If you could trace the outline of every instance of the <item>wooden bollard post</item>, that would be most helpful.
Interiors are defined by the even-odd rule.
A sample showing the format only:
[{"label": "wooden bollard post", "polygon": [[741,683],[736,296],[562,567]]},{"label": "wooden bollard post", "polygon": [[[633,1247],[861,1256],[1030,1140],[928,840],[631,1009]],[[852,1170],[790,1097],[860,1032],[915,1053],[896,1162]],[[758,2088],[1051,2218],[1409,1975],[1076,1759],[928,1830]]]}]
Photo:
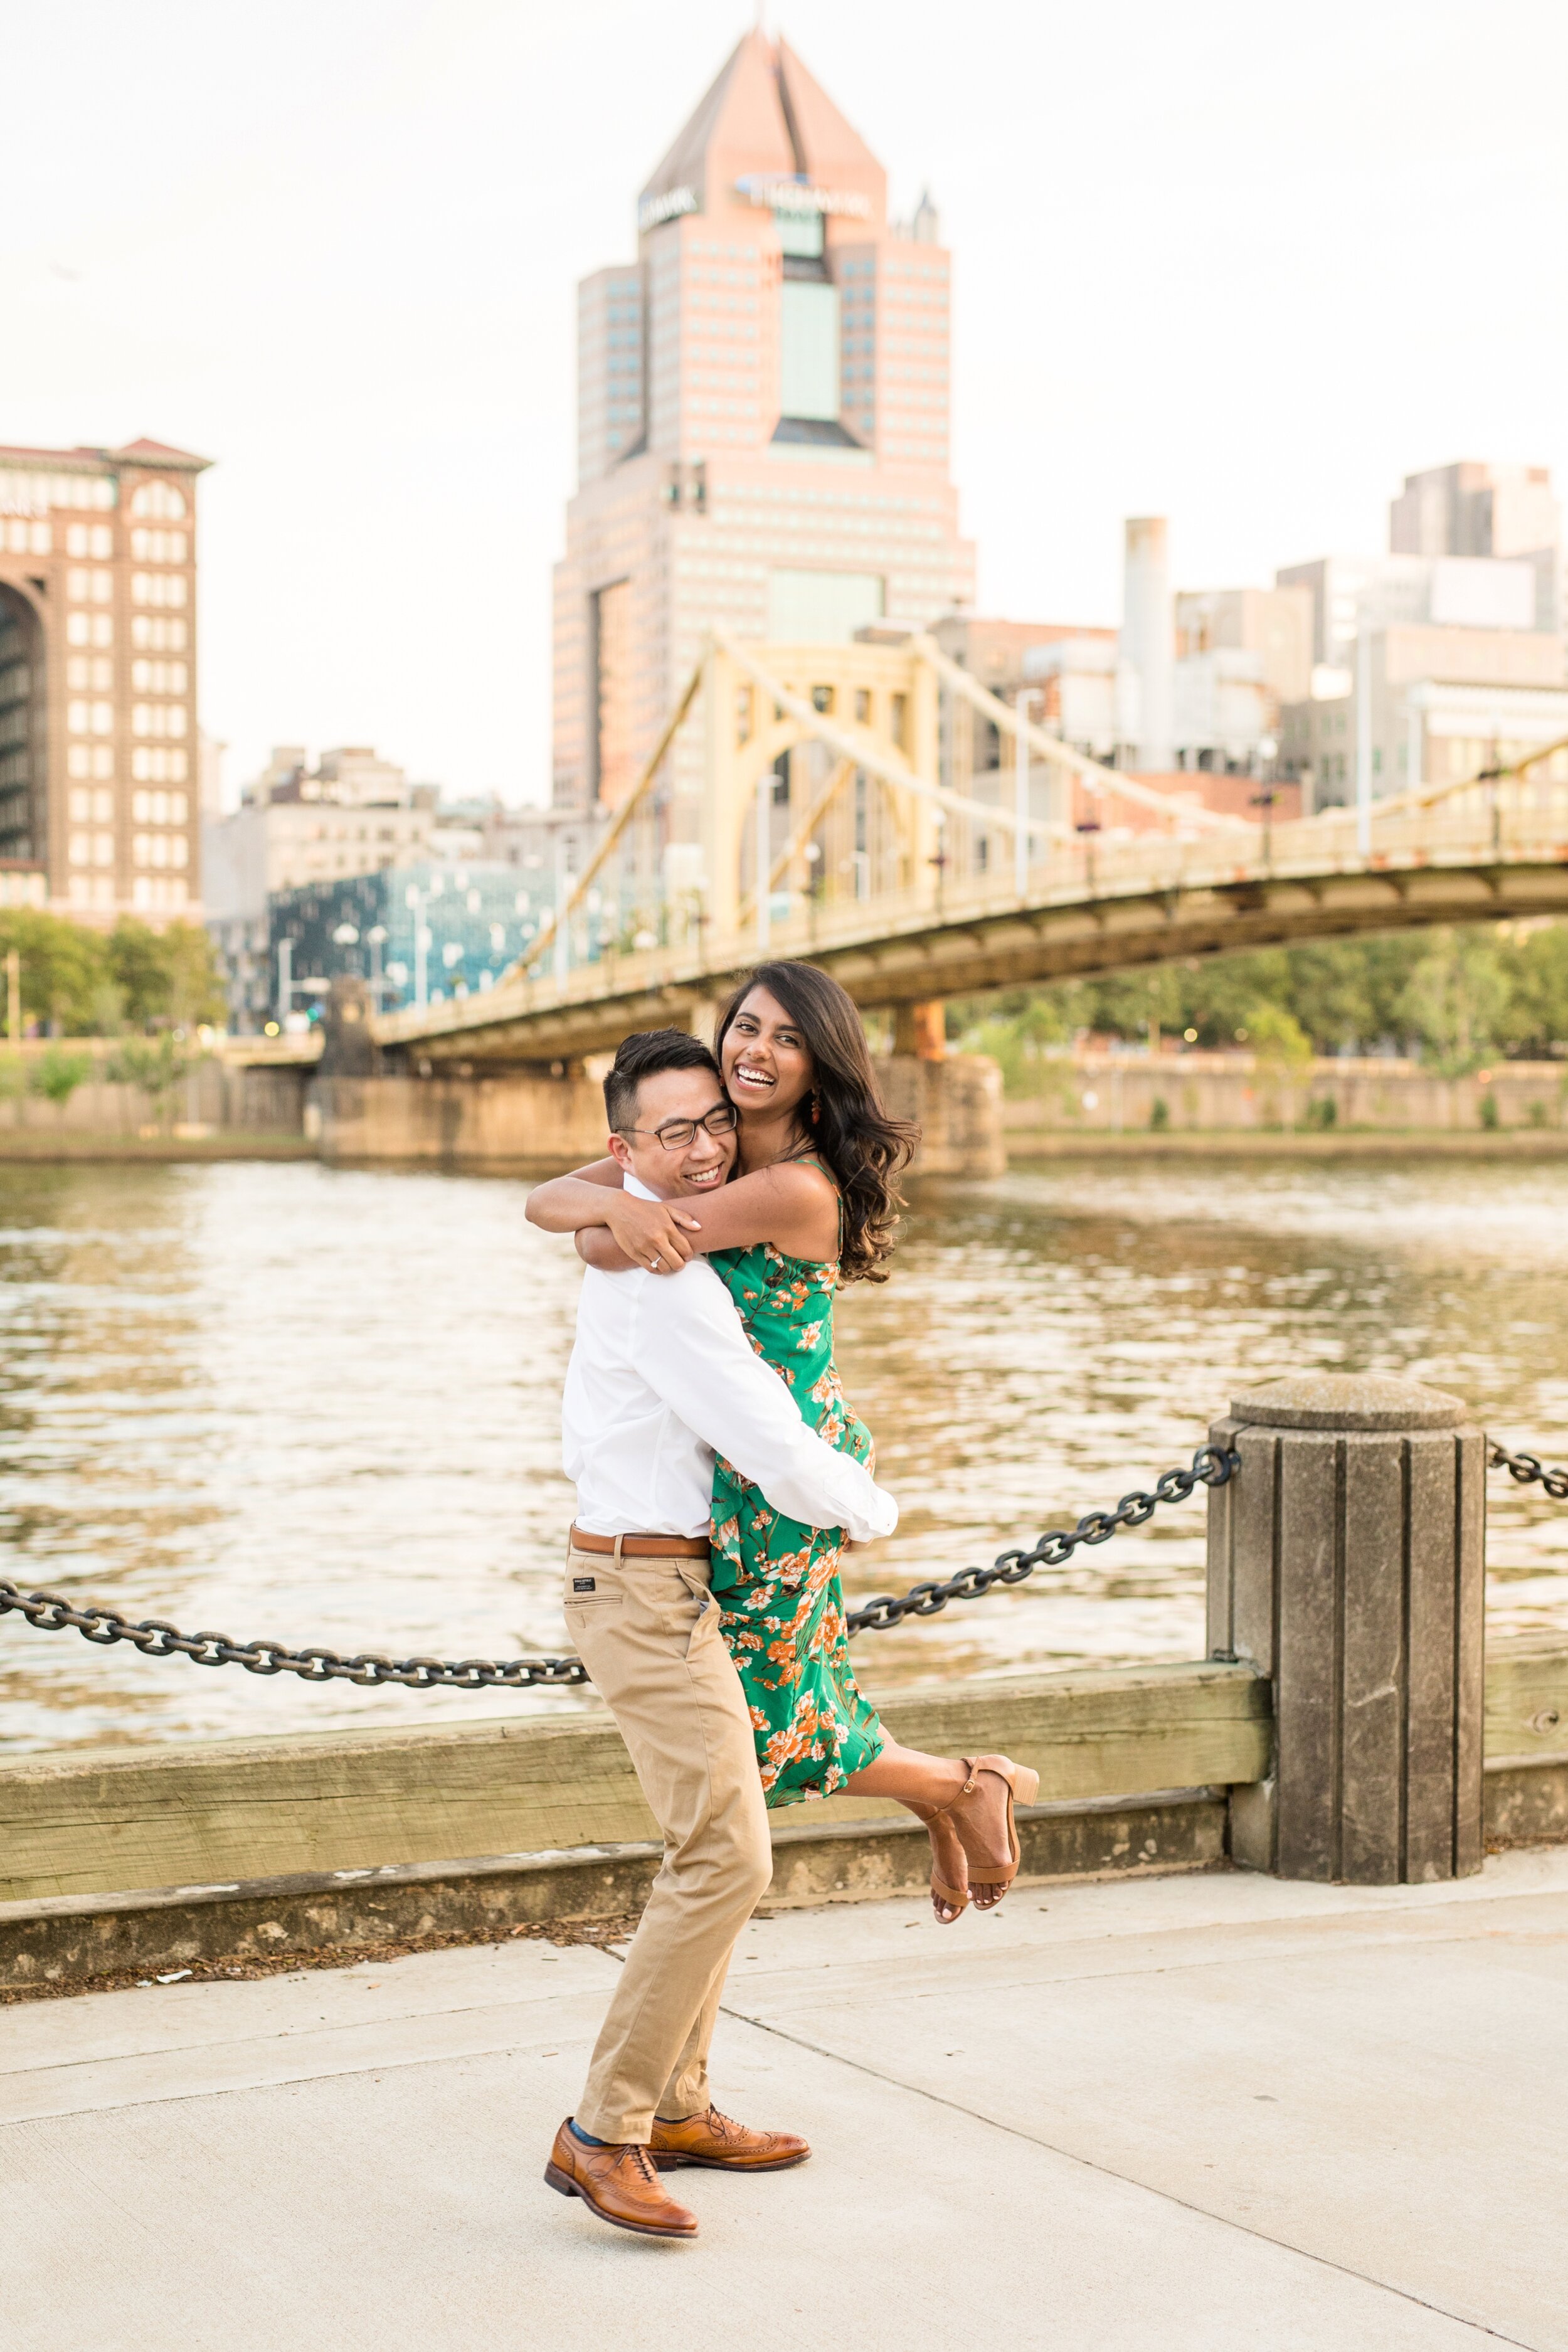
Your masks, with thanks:
[{"label": "wooden bollard post", "polygon": [[1276,1753],[1268,1780],[1232,1794],[1231,1844],[1235,1861],[1289,1878],[1378,1885],[1447,1880],[1481,1868],[1485,1440],[1460,1401],[1399,1377],[1312,1373],[1276,1381],[1238,1396],[1210,1438],[1239,1452],[1239,1474],[1209,1496],[1208,1619],[1210,1653],[1252,1661],[1273,1683]]}]

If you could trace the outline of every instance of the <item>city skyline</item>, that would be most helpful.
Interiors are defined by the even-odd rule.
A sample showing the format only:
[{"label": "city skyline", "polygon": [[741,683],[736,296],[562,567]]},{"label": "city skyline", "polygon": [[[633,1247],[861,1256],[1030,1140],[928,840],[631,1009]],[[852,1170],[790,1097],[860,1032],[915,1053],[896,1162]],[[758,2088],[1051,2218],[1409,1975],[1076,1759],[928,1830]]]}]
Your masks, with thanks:
[{"label": "city skyline", "polygon": [[[0,269],[10,381],[0,436],[14,445],[123,444],[145,434],[216,457],[204,487],[203,723],[231,742],[230,793],[276,739],[374,742],[456,790],[548,796],[548,578],[575,467],[573,282],[629,246],[633,194],[742,31],[735,11],[695,0],[676,43],[629,5],[588,6],[560,26],[478,0],[462,9],[280,6],[266,27],[191,43],[192,7],[143,6],[132,55],[97,6],[16,28],[16,71],[31,88],[74,92],[72,172],[42,167],[60,127],[48,106],[8,144],[12,252]],[[1175,26],[1141,7],[1112,29],[999,5],[955,42],[917,5],[889,38],[882,12],[799,5],[775,22],[890,170],[892,210],[908,215],[929,183],[956,258],[953,467],[963,533],[979,543],[978,611],[1090,624],[1117,620],[1121,516],[1169,513],[1177,587],[1258,583],[1329,548],[1379,549],[1387,503],[1407,473],[1464,456],[1568,467],[1552,388],[1568,351],[1561,309],[1541,310],[1565,174],[1549,131],[1568,34],[1544,7],[1385,6],[1372,23],[1333,5],[1294,32],[1212,4]]]}]

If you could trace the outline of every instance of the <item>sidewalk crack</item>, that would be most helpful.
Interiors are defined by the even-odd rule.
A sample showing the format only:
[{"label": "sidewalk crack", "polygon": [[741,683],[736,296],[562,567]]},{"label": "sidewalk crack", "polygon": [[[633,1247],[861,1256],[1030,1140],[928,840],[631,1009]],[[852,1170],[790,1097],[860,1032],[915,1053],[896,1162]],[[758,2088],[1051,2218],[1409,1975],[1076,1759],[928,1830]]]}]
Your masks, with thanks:
[{"label": "sidewalk crack", "polygon": [[1550,2352],[1550,2347],[1511,2336],[1479,2319],[1329,2256],[1280,2238],[1047,2139],[921,2084],[911,2083],[722,2002],[720,2013],[879,2082],[956,2113],[1171,2205],[1363,2284],[1475,2330],[1477,2334],[1524,2352]]}]

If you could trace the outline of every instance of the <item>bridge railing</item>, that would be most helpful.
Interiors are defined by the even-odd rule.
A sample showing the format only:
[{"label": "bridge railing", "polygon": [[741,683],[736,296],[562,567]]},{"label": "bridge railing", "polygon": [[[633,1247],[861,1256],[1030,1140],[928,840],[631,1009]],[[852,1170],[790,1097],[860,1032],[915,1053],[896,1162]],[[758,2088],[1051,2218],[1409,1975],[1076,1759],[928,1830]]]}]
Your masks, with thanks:
[{"label": "bridge railing", "polygon": [[[1373,818],[1370,856],[1363,849],[1356,811],[1340,808],[1269,827],[1249,824],[1194,838],[1116,828],[1035,847],[1022,879],[1009,860],[995,869],[952,879],[941,866],[911,887],[833,900],[800,894],[775,899],[765,951],[808,956],[992,918],[1016,906],[1035,913],[1163,893],[1230,889],[1244,884],[1474,868],[1482,874],[1503,863],[1568,863],[1568,786],[1524,782],[1456,793],[1427,808],[1398,803]],[[487,995],[386,1016],[376,1026],[382,1043],[395,1045],[563,1007],[688,986],[711,974],[717,986],[757,959],[760,942],[753,927],[724,933],[693,923],[680,936],[654,944],[624,946],[612,931],[595,940],[584,961],[566,959],[531,975],[517,969]]]}]

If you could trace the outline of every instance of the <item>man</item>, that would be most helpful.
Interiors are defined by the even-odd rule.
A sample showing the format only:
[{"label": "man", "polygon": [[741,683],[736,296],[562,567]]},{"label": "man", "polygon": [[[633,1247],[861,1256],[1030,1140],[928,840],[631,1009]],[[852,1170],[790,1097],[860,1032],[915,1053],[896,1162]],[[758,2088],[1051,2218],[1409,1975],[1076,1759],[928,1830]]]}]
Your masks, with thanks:
[{"label": "man", "polygon": [[[595,1685],[613,1711],[665,1842],[665,1854],[596,2044],[581,2103],[558,2131],[545,2179],[616,2225],[655,2236],[690,2238],[697,2220],[666,2193],[658,2174],[681,2163],[746,2171],[783,2168],[809,2156],[803,2139],[740,2126],[712,2108],[707,2074],[708,2049],[734,1942],[771,1879],[771,1846],[752,1723],[710,1589],[710,1511],[715,1452],[756,1483],[770,1504],[797,1520],[867,1540],[893,1531],[898,1508],[859,1464],[808,1431],[784,1381],[753,1353],[728,1293],[707,1260],[696,1255],[676,1274],[585,1271],[563,1403],[563,1463],[579,1493],[565,1579],[565,1619]],[[605,1086],[610,1147],[630,1191],[654,1201],[697,1196],[726,1180],[734,1161],[736,1114],[706,1045],[669,1029],[626,1038]]]}]

